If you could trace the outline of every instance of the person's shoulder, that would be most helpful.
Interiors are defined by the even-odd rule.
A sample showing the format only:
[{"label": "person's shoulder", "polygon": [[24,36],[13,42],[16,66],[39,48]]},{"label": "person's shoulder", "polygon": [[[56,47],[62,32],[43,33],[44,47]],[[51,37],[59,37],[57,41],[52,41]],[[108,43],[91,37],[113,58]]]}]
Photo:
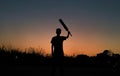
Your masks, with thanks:
[{"label": "person's shoulder", "polygon": [[58,36],[53,36],[52,39],[54,39]]},{"label": "person's shoulder", "polygon": [[53,36],[51,40],[51,44],[52,43],[56,40],[56,36]]}]

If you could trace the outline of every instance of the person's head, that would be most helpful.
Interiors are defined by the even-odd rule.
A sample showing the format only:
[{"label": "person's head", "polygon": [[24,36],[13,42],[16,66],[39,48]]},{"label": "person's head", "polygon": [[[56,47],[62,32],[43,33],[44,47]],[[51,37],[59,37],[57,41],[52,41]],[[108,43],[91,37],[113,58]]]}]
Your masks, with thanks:
[{"label": "person's head", "polygon": [[61,33],[61,29],[59,28],[56,29],[56,33],[59,37]]}]

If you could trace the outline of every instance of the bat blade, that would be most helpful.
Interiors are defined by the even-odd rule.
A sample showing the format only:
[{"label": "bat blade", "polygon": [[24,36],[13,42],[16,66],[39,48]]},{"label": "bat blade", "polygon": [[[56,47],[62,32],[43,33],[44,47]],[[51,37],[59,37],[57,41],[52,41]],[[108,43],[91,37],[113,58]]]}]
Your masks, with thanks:
[{"label": "bat blade", "polygon": [[64,23],[62,19],[59,19],[60,23],[62,24],[66,31],[69,31],[68,28]]},{"label": "bat blade", "polygon": [[65,24],[62,19],[59,19],[60,22],[66,31],[70,32],[71,37],[72,35],[68,28]]}]

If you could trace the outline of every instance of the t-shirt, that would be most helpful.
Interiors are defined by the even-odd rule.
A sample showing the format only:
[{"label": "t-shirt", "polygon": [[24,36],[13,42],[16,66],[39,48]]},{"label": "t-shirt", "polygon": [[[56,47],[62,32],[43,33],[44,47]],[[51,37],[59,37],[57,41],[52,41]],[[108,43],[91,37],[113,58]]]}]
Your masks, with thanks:
[{"label": "t-shirt", "polygon": [[56,56],[59,56],[64,55],[63,50],[63,41],[66,40],[67,37],[63,36],[56,36],[52,38],[51,43],[53,44],[54,48],[54,52],[52,53]]}]

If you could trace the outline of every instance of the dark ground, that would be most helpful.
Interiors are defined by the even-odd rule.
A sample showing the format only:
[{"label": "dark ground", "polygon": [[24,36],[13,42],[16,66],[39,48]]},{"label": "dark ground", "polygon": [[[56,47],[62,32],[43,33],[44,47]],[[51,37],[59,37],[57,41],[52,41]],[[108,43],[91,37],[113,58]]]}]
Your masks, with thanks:
[{"label": "dark ground", "polygon": [[[38,54],[34,52],[30,53],[22,52],[24,53],[17,51],[19,50],[9,50],[9,51],[4,47],[0,47],[0,76],[53,76],[52,73],[53,72],[52,69],[53,69],[51,65],[53,65],[53,60],[52,58],[48,56],[44,57],[42,54]],[[64,57],[64,61],[63,59],[64,65],[64,76],[120,76],[120,55],[118,54],[112,54],[112,56],[108,54],[110,53],[109,50],[106,50],[101,53],[100,53],[96,55],[98,56],[90,57],[86,55],[79,55],[75,57]],[[60,76],[60,71],[58,67],[55,73],[55,76]]]},{"label": "dark ground", "polygon": [[[6,67],[1,66],[0,71],[0,76],[51,76],[52,68],[51,66],[4,66]],[[64,69],[64,76],[120,76],[120,71],[117,70],[112,68],[96,67],[81,67],[73,66],[75,67],[71,66],[65,66]],[[57,68],[56,76],[60,76],[59,69]]]}]

